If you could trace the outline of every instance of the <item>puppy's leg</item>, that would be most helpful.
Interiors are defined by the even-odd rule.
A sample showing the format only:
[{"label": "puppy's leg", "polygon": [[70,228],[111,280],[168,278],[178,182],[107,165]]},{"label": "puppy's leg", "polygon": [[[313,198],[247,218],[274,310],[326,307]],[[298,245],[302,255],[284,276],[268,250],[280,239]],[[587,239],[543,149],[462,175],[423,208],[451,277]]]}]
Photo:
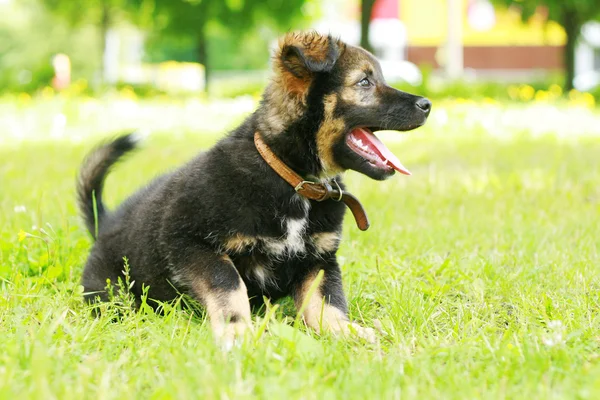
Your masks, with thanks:
[{"label": "puppy's leg", "polygon": [[[319,333],[325,331],[346,336],[354,334],[372,343],[376,342],[376,336],[373,329],[364,327],[350,321],[348,315],[346,298],[343,292],[340,269],[334,256],[330,261],[310,269],[295,290],[294,297],[295,303],[298,310],[304,305],[303,317],[306,324]],[[320,269],[325,270],[321,281],[311,297],[310,292],[314,284]]]},{"label": "puppy's leg", "polygon": [[187,267],[177,271],[177,280],[182,281],[190,288],[190,294],[205,306],[209,317],[214,336],[223,348],[228,349],[251,328],[251,320],[250,305],[246,287],[230,258],[226,255],[218,255],[207,251],[195,255],[195,262],[187,263]]}]

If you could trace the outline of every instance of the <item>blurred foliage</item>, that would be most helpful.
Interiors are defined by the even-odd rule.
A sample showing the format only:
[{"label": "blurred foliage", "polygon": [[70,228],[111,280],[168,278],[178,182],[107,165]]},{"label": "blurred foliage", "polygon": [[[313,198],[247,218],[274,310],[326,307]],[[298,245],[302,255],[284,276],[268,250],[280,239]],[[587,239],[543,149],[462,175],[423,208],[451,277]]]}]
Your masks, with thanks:
[{"label": "blurred foliage", "polygon": [[[265,69],[268,65],[270,44],[281,32],[303,27],[303,21],[314,18],[319,7],[317,0],[207,0],[199,1],[177,0],[87,0],[75,2],[70,0],[14,0],[8,3],[0,3],[0,72],[0,92],[13,91],[30,93],[49,84],[53,74],[51,59],[58,52],[66,53],[71,59],[74,80],[83,77],[96,88],[102,77],[102,52],[106,30],[133,23],[147,32],[146,40],[145,60],[151,62],[171,60],[181,61],[202,61],[211,68],[223,70]],[[201,51],[205,53],[200,60]]]},{"label": "blurred foliage", "polygon": [[[208,50],[211,55],[211,64],[217,70],[263,70],[268,68],[270,55],[270,43],[277,36],[277,32],[264,28],[258,28],[246,34],[238,35],[220,27],[214,27],[208,43]],[[162,35],[158,33],[151,33],[148,37],[145,44],[145,60],[152,63],[173,60],[188,62],[196,62],[197,58],[194,39],[189,36]]]},{"label": "blurred foliage", "polygon": [[105,24],[109,27],[115,24],[119,21],[127,20],[131,20],[135,21],[139,19],[140,14],[143,10],[136,7],[131,0],[80,0],[76,1],[62,0],[39,0],[40,3],[53,13],[62,18],[72,26],[79,26],[89,24],[99,26]]},{"label": "blurred foliage", "polygon": [[510,102],[528,103],[532,102],[543,103],[554,103],[566,101],[571,104],[592,108],[600,103],[600,90],[590,93],[577,91],[573,89],[565,93],[562,87],[550,80],[539,81],[526,84],[522,83],[509,84],[501,82],[472,82],[459,80],[448,83],[441,83],[437,85],[415,87],[405,83],[392,84],[394,87],[400,90],[425,96],[431,99],[443,99],[463,101],[471,101],[487,103]]},{"label": "blurred foliage", "polygon": [[524,20],[528,19],[543,7],[548,19],[555,21],[559,23],[563,23],[565,18],[571,17],[573,13],[575,18],[582,23],[600,18],[600,5],[598,0],[495,0],[496,3],[517,7],[521,10]]},{"label": "blurred foliage", "polygon": [[575,75],[575,54],[576,44],[581,33],[582,26],[587,22],[594,20],[600,20],[600,4],[599,0],[493,0],[496,4],[500,4],[508,6],[521,10],[521,14],[524,21],[528,20],[537,12],[547,16],[548,20],[555,21],[562,25],[567,36],[567,40],[564,50],[564,61],[566,73],[564,89],[567,91],[573,89],[573,82]]},{"label": "blurred foliage", "polygon": [[[567,103],[571,105],[578,105],[588,108],[593,108],[600,104],[600,88],[590,92],[580,92],[574,89],[567,92],[559,85],[555,83],[556,79],[549,78],[528,83],[515,83],[484,81],[471,81],[459,80],[450,82],[438,81],[417,86],[413,86],[405,82],[392,83],[391,86],[403,91],[427,97],[437,102],[441,100],[494,104],[503,102],[508,104],[519,103],[540,103],[550,104]],[[236,98],[242,96],[247,96],[259,99],[267,83],[266,79],[258,77],[228,77],[214,81],[211,97],[215,99],[222,98]],[[130,85],[122,84],[117,87],[140,98],[160,96],[166,94],[148,85]],[[200,95],[181,94],[177,95],[169,94],[169,98],[204,97]]]},{"label": "blurred foliage", "polygon": [[223,79],[214,83],[212,93],[215,97],[226,98],[233,98],[243,96],[250,96],[254,98],[260,98],[266,85],[265,81],[261,79],[257,80],[247,79],[242,81],[241,79]]},{"label": "blurred foliage", "polygon": [[19,0],[11,3],[0,5],[0,13],[7,18],[0,18],[0,91],[19,91],[30,92],[49,84],[54,74],[51,62],[53,57],[56,53],[63,52],[70,55],[74,78],[85,77],[89,79],[97,68],[96,57],[98,49],[92,45],[97,39],[96,32],[88,27],[83,26],[74,30],[70,29],[42,8],[36,0]]},{"label": "blurred foliage", "polygon": [[100,80],[104,80],[104,65],[101,57],[106,49],[106,38],[108,30],[114,27],[120,21],[138,21],[145,16],[144,8],[135,7],[134,3],[130,0],[80,0],[76,1],[68,0],[39,0],[45,7],[57,16],[63,19],[70,27],[79,27],[88,24],[96,27],[98,34],[98,48],[102,50],[98,55],[98,65],[100,68],[100,72],[98,76]]},{"label": "blurred foliage", "polygon": [[[229,38],[228,43],[239,50],[243,44],[247,44],[243,37],[251,32],[265,38],[273,38],[278,35],[272,29],[282,29],[289,30],[293,26],[297,26],[298,20],[303,15],[303,6],[307,0],[193,0],[135,0],[141,5],[152,1],[152,7],[146,7],[152,11],[152,18],[148,18],[150,31],[159,37],[154,38],[155,43],[177,39],[178,44],[183,45],[188,43],[188,57],[194,54],[193,60],[204,65],[208,83],[210,79],[210,73],[215,66],[214,54],[232,54],[224,51],[229,49],[215,46],[220,43],[214,40],[215,36],[222,39]],[[189,46],[193,42],[192,53]]]},{"label": "blurred foliage", "polygon": [[527,103],[531,102],[546,103],[552,103],[566,101],[570,103],[592,108],[600,103],[600,86],[595,92],[583,93],[573,89],[566,90],[556,82],[562,82],[563,74],[557,73],[527,83],[517,82],[480,81],[464,80],[447,81],[433,78],[433,68],[429,65],[422,65],[421,69],[423,76],[422,83],[416,87],[404,82],[392,83],[392,86],[400,90],[424,96],[433,99],[455,99],[488,103],[503,102],[514,102]]},{"label": "blurred foliage", "polygon": [[[271,45],[280,32],[300,28],[306,21],[317,18],[320,2],[315,0],[84,0],[77,2],[69,0],[14,0],[7,3],[0,2],[0,73],[0,92],[33,93],[48,86],[53,76],[52,57],[59,52],[68,54],[72,62],[73,82],[78,82],[74,90],[89,93],[98,87],[103,41],[102,30],[108,26],[118,27],[123,23],[133,23],[147,32],[145,46],[145,61],[153,63],[169,60],[186,61],[197,61],[201,58],[211,69],[236,71],[245,70],[267,70]],[[446,84],[430,79],[431,68],[425,67],[423,84],[415,88],[402,83],[398,87],[433,98],[444,97],[525,101],[531,90],[525,89],[517,96],[514,87],[532,87],[533,97],[553,98],[555,91],[550,90],[554,82],[562,81],[562,77],[553,77],[526,85],[511,85],[504,83],[462,81]],[[520,8],[525,20],[542,4],[546,6],[549,19],[561,22],[566,14],[574,16],[578,26],[584,21],[600,17],[600,9],[597,5],[598,0],[543,0],[495,0],[495,2]],[[267,79],[241,75],[225,80],[214,78],[211,93],[218,97],[259,96]],[[138,96],[146,97],[163,94],[147,85],[119,85],[118,89],[126,87]],[[593,94],[596,100],[600,100],[600,87]],[[561,92],[568,97],[571,93],[568,86]]]},{"label": "blurred foliage", "polygon": [[[492,99],[500,101],[506,100],[519,101],[527,101],[532,100],[537,92],[542,91],[551,91],[552,95],[547,98],[550,100],[557,100],[564,94],[563,90],[556,82],[562,82],[562,74],[558,73],[550,75],[531,81],[526,84],[519,82],[500,82],[496,81],[472,80],[467,79],[450,81],[435,79],[432,66],[424,64],[420,68],[423,76],[422,83],[416,86],[411,85],[405,82],[400,82],[392,83],[392,86],[398,89],[428,97],[433,99],[450,98],[458,98],[478,100]],[[528,91],[534,93],[530,96],[515,95],[514,87],[529,87]]]}]

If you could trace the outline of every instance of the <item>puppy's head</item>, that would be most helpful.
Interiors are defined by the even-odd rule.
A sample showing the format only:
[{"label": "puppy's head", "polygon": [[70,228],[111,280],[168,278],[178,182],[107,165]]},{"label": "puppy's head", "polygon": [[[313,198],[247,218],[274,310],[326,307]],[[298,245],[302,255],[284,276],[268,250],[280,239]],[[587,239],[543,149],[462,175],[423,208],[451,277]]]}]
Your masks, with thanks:
[{"label": "puppy's head", "polygon": [[348,169],[355,170],[374,179],[382,180],[398,172],[410,174],[399,161],[373,133],[379,130],[390,130],[405,131],[414,129],[424,124],[431,110],[431,103],[426,99],[396,90],[387,85],[378,62],[373,55],[361,48],[350,46],[336,39],[313,32],[289,34],[282,38],[274,58],[275,79],[262,100],[267,114],[265,130],[298,146],[298,151],[309,149],[306,157],[316,156],[319,175],[331,176]]}]

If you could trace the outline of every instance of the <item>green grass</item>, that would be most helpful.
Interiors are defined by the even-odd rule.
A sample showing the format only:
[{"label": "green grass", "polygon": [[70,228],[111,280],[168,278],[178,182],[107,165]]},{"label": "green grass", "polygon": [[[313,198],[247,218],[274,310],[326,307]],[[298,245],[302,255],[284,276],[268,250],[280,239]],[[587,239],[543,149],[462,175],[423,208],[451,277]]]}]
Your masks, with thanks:
[{"label": "green grass", "polygon": [[[0,156],[0,399],[50,398],[233,399],[255,398],[458,399],[488,398],[563,399],[596,399],[600,397],[600,138],[583,137],[559,140],[550,136],[498,138],[450,128],[436,134],[427,129],[411,134],[392,148],[415,175],[377,183],[354,173],[347,173],[348,185],[364,204],[373,225],[367,233],[360,232],[348,217],[340,254],[352,318],[370,327],[380,323],[386,333],[375,346],[357,340],[320,337],[306,329],[293,329],[294,310],[289,301],[283,301],[265,334],[225,354],[214,345],[207,322],[178,309],[169,310],[164,317],[146,313],[127,313],[121,322],[112,322],[109,314],[94,320],[83,303],[78,280],[91,242],[77,216],[73,189],[77,165],[96,139],[84,144],[61,142],[3,144]],[[186,135],[174,137],[152,136],[144,149],[119,166],[107,182],[107,202],[113,206],[151,177],[182,162],[217,139],[213,136]],[[24,238],[21,230],[35,236]]]}]

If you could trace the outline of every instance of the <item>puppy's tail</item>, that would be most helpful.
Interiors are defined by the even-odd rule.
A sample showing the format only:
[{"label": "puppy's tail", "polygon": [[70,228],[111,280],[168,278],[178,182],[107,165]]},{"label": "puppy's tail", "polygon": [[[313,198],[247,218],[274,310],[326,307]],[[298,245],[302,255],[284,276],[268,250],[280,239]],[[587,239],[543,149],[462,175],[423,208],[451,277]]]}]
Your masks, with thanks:
[{"label": "puppy's tail", "polygon": [[134,149],[141,138],[138,133],[132,133],[118,137],[112,141],[104,144],[91,151],[86,157],[80,168],[77,184],[77,195],[79,208],[84,220],[86,227],[95,240],[98,235],[98,231],[106,212],[102,199],[102,192],[105,179],[112,166],[124,155],[128,152]]}]

